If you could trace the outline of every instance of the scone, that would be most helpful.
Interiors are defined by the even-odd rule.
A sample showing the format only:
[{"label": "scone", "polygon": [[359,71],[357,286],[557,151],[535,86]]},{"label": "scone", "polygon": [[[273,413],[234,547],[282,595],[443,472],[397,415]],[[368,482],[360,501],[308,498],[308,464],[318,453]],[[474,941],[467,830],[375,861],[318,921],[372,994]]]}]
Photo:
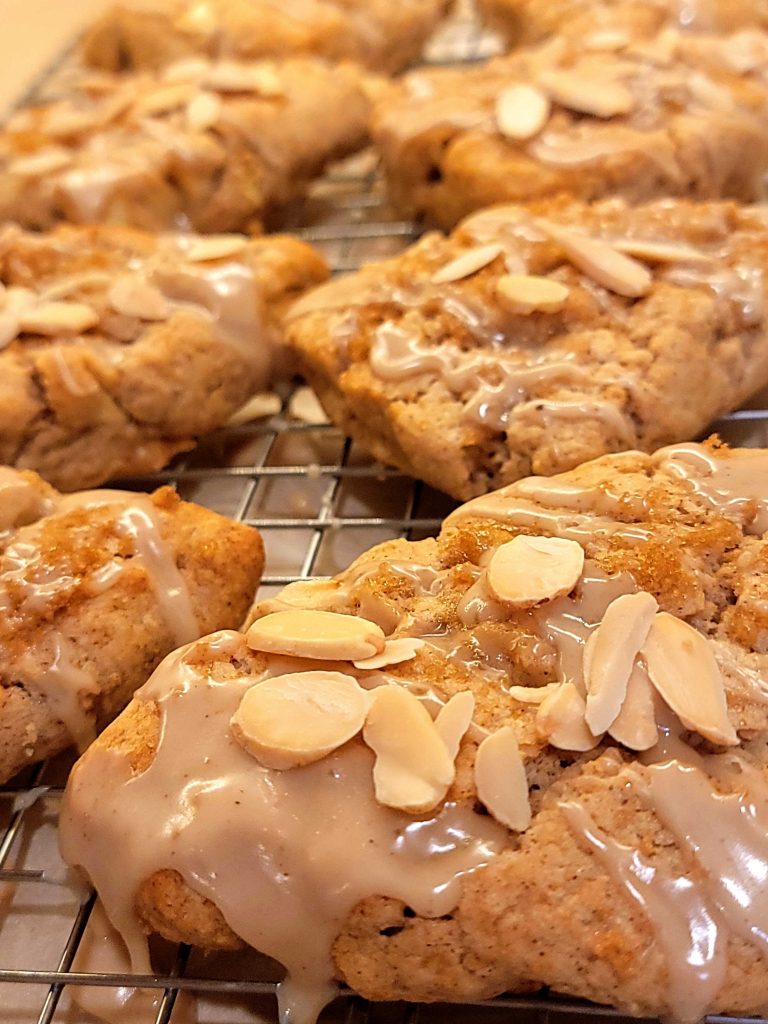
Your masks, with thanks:
[{"label": "scone", "polygon": [[664,444],[697,436],[715,417],[737,406],[768,381],[768,335],[764,318],[764,280],[768,262],[768,219],[763,208],[669,200],[632,208],[617,200],[588,205],[565,200],[491,208],[466,219],[450,237],[429,233],[402,255],[323,286],[298,301],[289,314],[288,340],[332,420],[384,461],[463,500],[532,473],[550,475],[607,452],[635,448],[650,451]]},{"label": "scone", "polygon": [[0,781],[4,782],[24,766],[76,744],[83,749],[120,710],[168,652],[215,629],[239,626],[251,602],[263,568],[263,544],[256,530],[179,499],[169,487],[150,495],[107,490],[61,495],[34,474],[0,466]]},{"label": "scone", "polygon": [[288,974],[278,993],[284,1020],[310,1021],[333,994],[333,977],[369,998],[452,1002],[541,987],[618,1006],[629,1013],[693,1022],[708,1012],[756,1013],[768,1000],[764,879],[768,864],[768,583],[768,453],[688,444],[647,455],[636,452],[604,457],[555,479],[530,478],[454,511],[436,540],[389,542],[370,551],[334,580],[295,583],[257,608],[248,633],[223,632],[173,653],[72,772],[61,815],[61,850],[94,883],[109,918],[128,945],[135,972],[150,973],[147,933],[212,949],[250,945],[283,962]]},{"label": "scone", "polygon": [[56,98],[16,113],[0,134],[0,219],[14,220],[29,228],[44,229],[58,222],[120,224],[151,230],[190,228],[203,232],[244,230],[298,196],[328,161],[352,152],[364,143],[369,112],[368,79],[351,63],[332,66],[308,57],[276,62],[209,61],[191,57],[161,71],[132,74],[83,71],[65,79]]},{"label": "scone", "polygon": [[64,491],[97,484],[109,478],[159,470],[174,454],[192,447],[196,437],[227,422],[230,415],[283,368],[281,313],[306,286],[322,281],[328,274],[323,259],[310,247],[293,238],[277,236],[249,239],[239,235],[155,235],[118,227],[60,227],[47,234],[32,234],[12,225],[0,230],[0,462],[36,470]]},{"label": "scone", "polygon": [[83,39],[81,51],[84,62],[113,71],[129,68],[158,68],[183,57],[204,55],[208,57],[246,59],[300,54],[317,55],[332,60],[353,59],[374,70],[393,72],[403,69],[420,55],[423,45],[448,6],[445,0],[302,0],[279,3],[270,0],[154,0],[135,0],[116,4],[104,14]]},{"label": "scone", "polygon": [[372,135],[381,155],[392,200],[402,212],[450,228],[467,213],[491,203],[529,201],[568,193],[586,200],[619,195],[634,203],[667,195],[707,199],[725,197],[753,200],[762,197],[762,179],[768,163],[768,80],[768,34],[754,30],[746,54],[740,36],[688,36],[667,29],[649,39],[635,42],[602,37],[594,50],[585,49],[583,38],[557,37],[542,45],[468,69],[436,69],[412,72],[382,94],[373,112]]},{"label": "scone", "polygon": [[588,48],[593,37],[599,38],[604,32],[621,39],[624,35],[634,38],[646,36],[666,26],[700,32],[715,32],[732,31],[739,28],[768,27],[768,7],[764,0],[698,0],[693,4],[682,4],[677,0],[561,0],[475,0],[478,13],[489,26],[500,32],[510,45],[530,45],[556,34],[564,33],[581,40]]}]

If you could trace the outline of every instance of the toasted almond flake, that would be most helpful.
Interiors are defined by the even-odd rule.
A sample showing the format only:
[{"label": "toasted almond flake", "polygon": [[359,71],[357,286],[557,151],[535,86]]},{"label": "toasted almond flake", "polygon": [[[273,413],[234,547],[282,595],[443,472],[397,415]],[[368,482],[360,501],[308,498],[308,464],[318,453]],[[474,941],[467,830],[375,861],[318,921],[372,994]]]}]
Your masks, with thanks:
[{"label": "toasted almond flake", "polygon": [[435,727],[443,741],[452,760],[456,758],[462,739],[472,723],[475,705],[474,695],[469,691],[463,691],[453,695],[439,711],[434,721]]},{"label": "toasted almond flake", "polygon": [[44,123],[45,132],[49,136],[55,138],[64,138],[71,135],[90,131],[99,124],[100,118],[96,113],[79,110],[72,107],[68,104],[55,105],[46,112]]},{"label": "toasted almond flake", "polygon": [[87,330],[98,323],[99,315],[89,306],[82,303],[69,303],[64,301],[43,303],[21,312],[19,319],[21,329],[26,332],[54,336],[54,335],[70,333],[76,334]]},{"label": "toasted almond flake", "polygon": [[231,731],[239,744],[262,764],[273,769],[284,770],[312,763],[329,754],[360,732],[364,724],[370,701],[368,693],[361,688],[354,677],[337,672],[313,671],[274,676],[247,689],[230,723]]},{"label": "toasted almond flake", "polygon": [[424,704],[412,693],[398,685],[383,685],[372,691],[370,707],[363,731],[363,739],[376,755],[373,775],[376,798],[383,805],[414,813],[431,810],[443,800],[455,777],[454,763]]},{"label": "toasted almond flake", "polygon": [[546,696],[539,706],[536,719],[537,730],[550,744],[561,749],[573,751],[584,751],[592,749],[599,743],[601,737],[593,734],[587,725],[585,719],[586,705],[585,700],[573,683],[566,682],[559,685],[557,689]]},{"label": "toasted almond flake", "polygon": [[94,288],[102,288],[109,284],[113,278],[112,274],[100,271],[88,271],[80,273],[69,275],[45,286],[39,294],[46,300],[61,299],[83,289]]},{"label": "toasted almond flake", "polygon": [[282,407],[282,401],[279,395],[273,392],[263,392],[254,396],[232,415],[226,425],[231,426],[239,426],[257,419],[278,415]]},{"label": "toasted almond flake", "polygon": [[328,423],[328,417],[314,391],[309,386],[302,386],[295,390],[288,403],[288,416],[306,423],[317,425]]},{"label": "toasted almond flake", "polygon": [[495,117],[498,128],[501,134],[514,140],[524,141],[534,137],[541,131],[548,121],[551,110],[551,104],[547,95],[531,85],[519,84],[504,89],[497,98],[495,106]]},{"label": "toasted almond flake", "polygon": [[521,703],[535,705],[541,704],[545,698],[559,688],[560,683],[553,683],[538,687],[514,686],[508,687],[507,692],[513,699]]},{"label": "toasted almond flake", "polygon": [[188,101],[185,114],[187,126],[194,131],[205,131],[215,125],[219,119],[222,109],[221,99],[215,94],[208,92],[199,92]]},{"label": "toasted almond flake", "polygon": [[489,264],[503,251],[501,245],[491,244],[466,251],[436,271],[431,277],[431,283],[436,284],[452,283],[472,275]]},{"label": "toasted almond flake", "polygon": [[721,87],[708,76],[700,72],[689,72],[686,76],[686,84],[693,99],[706,108],[727,112],[732,111],[735,106],[734,98],[729,90]]},{"label": "toasted almond flake", "polygon": [[284,89],[280,78],[273,68],[263,65],[222,61],[211,66],[204,78],[205,85],[220,92],[253,92],[268,98],[284,95]]},{"label": "toasted almond flake", "polygon": [[73,154],[67,150],[61,149],[47,148],[27,156],[17,158],[9,163],[6,172],[22,177],[40,177],[57,171],[69,166],[73,159]]},{"label": "toasted almond flake", "polygon": [[209,61],[202,58],[186,58],[173,63],[164,70],[162,77],[165,81],[172,82],[197,81],[209,72],[211,65]]},{"label": "toasted almond flake", "polygon": [[633,93],[624,85],[607,77],[591,77],[574,71],[546,71],[540,76],[539,83],[555,102],[571,110],[601,118],[610,118],[630,113],[636,105]]},{"label": "toasted almond flake", "polygon": [[0,349],[5,347],[18,336],[20,328],[18,317],[8,310],[4,309],[0,311]]},{"label": "toasted almond flake", "polygon": [[715,744],[736,745],[740,741],[728,717],[724,683],[709,641],[693,627],[669,613],[660,612],[655,617],[643,650],[643,654],[651,681],[665,702],[675,713],[685,727],[698,733]]},{"label": "toasted almond flake", "polygon": [[362,660],[382,652],[385,647],[384,633],[378,625],[360,617],[327,611],[297,609],[271,613],[255,621],[246,633],[246,641],[251,648],[258,651],[321,660]]},{"label": "toasted almond flake", "polygon": [[583,41],[584,48],[591,51],[616,51],[624,48],[630,43],[630,38],[626,33],[619,30],[606,29],[593,32],[588,35]]},{"label": "toasted almond flake", "polygon": [[211,3],[206,0],[201,1],[184,7],[176,20],[177,27],[186,32],[197,33],[205,35],[214,32],[219,26],[217,15]]},{"label": "toasted almond flake", "polygon": [[619,713],[608,731],[613,738],[630,749],[640,751],[649,749],[658,742],[658,728],[655,715],[655,691],[644,666],[639,662],[635,662],[629,680],[623,704]]},{"label": "toasted almond flake", "polygon": [[517,314],[529,314],[535,312],[553,313],[562,309],[570,292],[568,286],[560,282],[542,276],[507,274],[498,279],[496,286],[497,295],[507,309]]},{"label": "toasted almond flake", "polygon": [[641,297],[649,292],[653,279],[647,268],[635,260],[619,252],[604,241],[562,228],[538,217],[536,224],[554,241],[560,246],[573,264],[597,283],[618,294],[628,297]]},{"label": "toasted almond flake", "polygon": [[583,658],[584,675],[587,691],[585,718],[591,732],[596,735],[608,730],[622,708],[636,656],[643,646],[658,608],[657,602],[651,594],[642,591],[638,593],[621,595],[609,604],[598,627],[590,636],[585,644]]},{"label": "toasted almond flake", "polygon": [[134,105],[135,113],[140,116],[151,116],[171,112],[185,106],[198,91],[193,83],[179,82],[165,85],[137,98]]},{"label": "toasted almond flake", "polygon": [[30,309],[38,303],[38,295],[32,290],[27,288],[16,286],[10,286],[5,289],[4,298],[4,305],[7,310],[11,311],[15,314],[19,314],[24,311]]},{"label": "toasted almond flake", "polygon": [[115,311],[126,316],[133,317],[148,321],[164,321],[171,315],[172,307],[161,291],[140,275],[126,275],[118,278],[111,287],[108,294],[109,303]]},{"label": "toasted almond flake", "polygon": [[566,594],[572,590],[580,578],[584,562],[584,553],[580,545],[574,541],[559,538],[535,537],[520,535],[501,545],[493,552],[487,568],[487,583],[489,591],[494,598],[516,607],[530,607]]},{"label": "toasted almond flake", "polygon": [[385,641],[383,652],[367,659],[355,660],[353,663],[356,668],[363,670],[374,670],[402,663],[413,659],[418,651],[425,647],[425,642],[422,638],[403,637]]},{"label": "toasted almond flake", "polygon": [[712,256],[701,250],[682,244],[662,242],[631,238],[611,239],[610,245],[619,252],[653,263],[673,263],[702,264],[712,262]]},{"label": "toasted almond flake", "polygon": [[235,234],[221,234],[219,235],[200,236],[193,239],[184,253],[185,259],[191,262],[208,262],[230,257],[240,253],[247,246],[247,240],[244,236]]},{"label": "toasted almond flake", "polygon": [[520,754],[514,728],[506,726],[484,738],[477,751],[474,770],[477,793],[479,799],[495,819],[509,829],[522,832],[531,824],[531,813],[528,786],[524,763]]}]

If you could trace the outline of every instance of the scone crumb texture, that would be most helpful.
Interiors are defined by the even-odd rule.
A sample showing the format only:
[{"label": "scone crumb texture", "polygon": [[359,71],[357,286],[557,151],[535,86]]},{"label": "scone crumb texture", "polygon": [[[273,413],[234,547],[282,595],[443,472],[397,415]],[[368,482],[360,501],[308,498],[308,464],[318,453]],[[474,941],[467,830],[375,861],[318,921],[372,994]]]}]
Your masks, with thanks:
[{"label": "scone crumb texture", "polygon": [[489,590],[496,599],[518,608],[532,607],[568,593],[574,588],[582,573],[584,562],[583,548],[577,543],[568,539],[519,535],[498,547],[491,557],[487,571],[487,579]]},{"label": "scone crumb texture", "polygon": [[370,658],[384,650],[386,636],[377,624],[356,616],[332,612],[313,610],[291,610],[274,612],[254,621],[246,635],[247,642],[252,649],[268,653],[322,660],[352,661]]}]

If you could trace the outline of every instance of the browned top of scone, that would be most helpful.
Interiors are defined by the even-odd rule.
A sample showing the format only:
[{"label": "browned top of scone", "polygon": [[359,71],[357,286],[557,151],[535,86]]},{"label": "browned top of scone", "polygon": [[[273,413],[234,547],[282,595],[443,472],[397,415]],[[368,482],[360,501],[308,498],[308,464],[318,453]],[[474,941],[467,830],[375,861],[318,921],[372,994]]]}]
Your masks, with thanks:
[{"label": "browned top of scone", "polygon": [[[766,1001],[759,938],[745,931],[718,875],[716,847],[731,816],[765,813],[766,640],[762,565],[768,521],[768,455],[763,451],[730,451],[714,442],[675,446],[650,456],[635,452],[601,459],[556,478],[530,478],[457,509],[435,541],[392,541],[370,551],[333,580],[296,583],[255,609],[246,642],[238,633],[213,637],[174,657],[82,761],[73,775],[63,813],[65,854],[89,872],[108,907],[124,915],[131,904],[138,917],[125,934],[141,948],[140,928],[211,948],[233,948],[244,939],[274,953],[286,911],[296,909],[292,946],[281,956],[296,980],[323,981],[300,957],[331,923],[336,973],[367,997],[439,1000],[482,997],[541,984],[645,1014],[731,1011],[752,1012]],[[446,913],[426,910],[395,866],[407,845],[403,821],[390,874],[381,875],[375,849],[360,854],[373,873],[372,892],[334,926],[344,882],[358,895],[359,871],[360,776],[381,752],[372,728],[308,767],[265,767],[256,725],[244,716],[245,695],[279,673],[351,674],[375,698],[409,690],[434,710],[459,693],[474,697],[473,725],[462,741],[452,782],[437,810],[413,815],[426,836],[408,871],[426,870],[432,884],[451,841],[427,845],[435,822],[453,820],[466,853],[482,833],[487,862],[471,867],[456,905]],[[655,736],[643,746],[613,724],[601,737],[574,733],[573,705],[595,696],[586,647],[596,659],[601,631],[637,653],[632,669],[666,696],[648,708]],[[322,629],[313,640],[306,611],[341,613],[380,627],[388,645],[417,642],[409,657],[375,666],[321,661]],[[575,586],[537,601],[522,596],[537,573],[495,577],[510,545],[553,545],[554,539],[585,558]],[[145,802],[150,849],[124,865],[128,888],[116,883],[103,851],[139,836],[132,804],[138,793]],[[737,825],[724,844],[744,842],[752,864],[766,860],[764,830]],[[264,899],[264,863],[280,880],[258,925],[233,900]],[[696,942],[681,925],[694,911],[709,943],[696,980],[688,955]],[[265,651],[271,614],[280,615],[294,648],[291,658]],[[748,922],[762,920],[750,874],[727,862],[750,896],[741,906]],[[530,816],[497,835],[494,822],[527,800]],[[512,735],[516,745],[489,771],[490,749]],[[634,631],[639,606],[652,613],[645,642]],[[626,636],[614,613],[621,606],[634,621]],[[410,710],[400,723],[400,743],[413,734]],[[258,833],[259,865],[242,854]],[[524,765],[525,795],[515,789],[515,764]],[[418,760],[406,757],[404,774],[419,776]],[[219,838],[200,847],[207,821]],[[383,842],[376,814],[368,834]],[[199,744],[193,751],[183,741],[191,729]],[[701,695],[685,711],[680,696]],[[324,878],[324,903],[312,894]],[[671,629],[678,643],[658,642]]]},{"label": "browned top of scone", "polygon": [[[588,205],[563,198],[536,204],[490,208],[467,218],[450,237],[429,233],[402,255],[331,283],[306,296],[293,308],[287,334],[318,392],[346,428],[360,432],[375,409],[384,425],[380,438],[361,434],[376,454],[462,499],[530,473],[555,473],[610,449],[639,447],[648,450],[670,441],[695,436],[720,412],[740,402],[767,379],[762,345],[763,268],[768,258],[768,235],[762,210],[725,203],[699,204],[672,199],[634,208],[618,200]],[[678,400],[685,379],[686,401]]]},{"label": "browned top of scone", "polygon": [[132,67],[158,67],[185,56],[205,56],[247,58],[310,53],[334,60],[354,59],[375,70],[395,71],[409,64],[444,11],[444,0],[409,0],[394,5],[387,0],[296,0],[280,5],[266,0],[209,0],[203,6],[186,0],[166,0],[144,4],[116,4],[88,31],[82,45],[83,59],[94,66],[116,70]]}]

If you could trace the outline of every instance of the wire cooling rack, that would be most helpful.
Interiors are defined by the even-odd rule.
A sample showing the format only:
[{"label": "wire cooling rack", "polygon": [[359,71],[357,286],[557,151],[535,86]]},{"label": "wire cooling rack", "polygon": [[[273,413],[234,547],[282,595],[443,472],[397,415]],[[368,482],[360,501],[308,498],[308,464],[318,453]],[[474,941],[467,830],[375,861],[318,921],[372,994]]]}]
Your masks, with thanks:
[{"label": "wire cooling rack", "polygon": [[[261,594],[264,598],[295,579],[334,574],[371,545],[397,537],[416,539],[434,534],[454,503],[444,495],[378,464],[330,424],[293,418],[291,395],[285,394],[281,411],[272,418],[218,431],[163,473],[131,483],[145,489],[166,481],[175,484],[182,496],[263,530],[268,554]],[[58,805],[72,758],[63,757],[30,770],[13,789],[0,790],[0,1024],[82,1024],[86,1017],[68,999],[72,985],[132,986],[139,980],[125,975],[85,974],[77,972],[76,956],[93,907],[93,897],[74,888],[57,854],[55,838]],[[419,235],[415,225],[397,219],[388,208],[374,158],[366,153],[336,169],[315,186],[288,228],[324,251],[335,272],[356,269],[362,262],[394,255]],[[275,1021],[275,966],[255,954],[204,957],[188,948],[159,944],[153,960],[159,974],[140,981],[142,987],[162,992],[157,1013],[129,1024],[163,1024],[180,1021],[184,992],[197,995],[200,1024],[267,1024]],[[347,992],[322,1015],[326,1024],[561,1024],[576,1019],[629,1020],[608,1009],[548,995],[499,998],[487,1003],[452,1005],[369,1004]],[[459,14],[441,30],[426,59],[431,63],[469,62],[491,55],[496,43],[465,14]],[[730,443],[768,446],[768,411],[763,397],[714,426]],[[708,1017],[711,1022],[737,1021],[737,1017]]]}]

